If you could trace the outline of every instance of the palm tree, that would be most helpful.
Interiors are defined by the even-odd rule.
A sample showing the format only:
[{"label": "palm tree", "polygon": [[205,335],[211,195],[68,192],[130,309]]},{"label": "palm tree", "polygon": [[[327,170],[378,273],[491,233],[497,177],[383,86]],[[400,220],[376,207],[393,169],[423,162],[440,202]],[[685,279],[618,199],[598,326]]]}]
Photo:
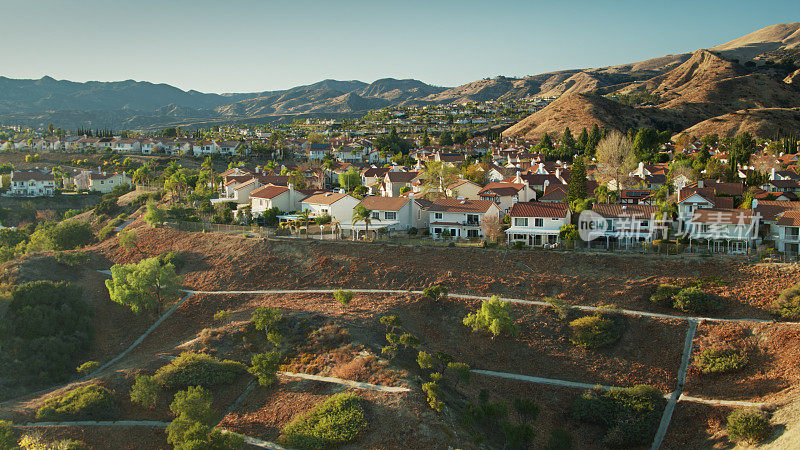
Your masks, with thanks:
[{"label": "palm tree", "polygon": [[[372,221],[372,210],[368,209],[364,205],[359,205],[353,210],[352,221],[353,225],[361,221],[365,222],[365,235],[368,236],[368,228]],[[375,220],[380,220],[376,218]]]}]

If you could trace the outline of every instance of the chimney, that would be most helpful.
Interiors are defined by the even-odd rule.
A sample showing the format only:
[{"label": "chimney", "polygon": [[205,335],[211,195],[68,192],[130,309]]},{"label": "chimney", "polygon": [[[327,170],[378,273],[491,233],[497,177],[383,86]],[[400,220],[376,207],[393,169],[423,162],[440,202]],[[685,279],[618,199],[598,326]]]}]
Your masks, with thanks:
[{"label": "chimney", "polygon": [[516,172],[515,179],[516,184],[521,182],[521,173],[518,169]]},{"label": "chimney", "polygon": [[561,178],[561,169],[559,168],[557,168],[555,174],[556,178]]},{"label": "chimney", "polygon": [[544,163],[542,162],[541,161],[538,165],[538,171],[540,172],[544,171]]},{"label": "chimney", "polygon": [[776,170],[774,167],[771,169],[770,180],[775,180],[776,174]]},{"label": "chimney", "polygon": [[412,191],[408,193],[408,197],[410,200],[414,200],[415,197],[415,193]]},{"label": "chimney", "polygon": [[700,179],[697,183],[697,187],[702,189],[703,187],[704,189],[704,180]]},{"label": "chimney", "polygon": [[751,207],[754,211],[758,206],[758,201],[757,199],[753,199],[752,202]]},{"label": "chimney", "polygon": [[543,183],[543,191],[547,191],[546,190],[550,183],[549,180],[545,180]]},{"label": "chimney", "polygon": [[255,169],[255,173],[258,174],[260,173],[260,166],[256,166]]}]

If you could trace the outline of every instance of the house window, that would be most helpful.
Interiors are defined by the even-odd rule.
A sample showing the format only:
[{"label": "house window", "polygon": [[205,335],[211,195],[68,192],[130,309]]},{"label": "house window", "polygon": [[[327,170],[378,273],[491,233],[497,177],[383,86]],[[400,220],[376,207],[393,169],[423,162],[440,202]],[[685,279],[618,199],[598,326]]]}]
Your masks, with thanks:
[{"label": "house window", "polygon": [[372,219],[380,220],[378,219],[380,219],[378,211],[373,211],[371,215]]},{"label": "house window", "polygon": [[441,234],[442,230],[441,228],[434,228],[434,234],[439,235]]},{"label": "house window", "polygon": [[534,221],[534,226],[537,227],[543,227],[543,222],[544,222],[543,218],[535,218]]},{"label": "house window", "polygon": [[478,238],[478,230],[476,229],[469,229],[471,230],[467,230],[467,237],[470,238]]},{"label": "house window", "polygon": [[479,223],[479,216],[475,214],[468,214],[467,217],[467,224],[476,225]]},{"label": "house window", "polygon": [[528,225],[528,219],[526,218],[515,218],[514,221],[514,226],[527,227]]},{"label": "house window", "polygon": [[649,226],[649,221],[645,220],[643,222],[642,220],[640,226],[643,228],[645,228]]},{"label": "house window", "polygon": [[798,240],[799,237],[800,239],[800,227],[786,227],[786,238],[784,239],[791,240]]},{"label": "house window", "polygon": [[710,224],[701,224],[701,225],[700,229],[701,233],[709,233],[711,228]]},{"label": "house window", "polygon": [[522,234],[514,234],[513,237],[514,240],[524,240],[526,239],[526,235]]},{"label": "house window", "polygon": [[385,212],[385,219],[388,220],[395,220],[396,218],[396,212]]},{"label": "house window", "polygon": [[443,214],[441,213],[434,213],[434,218],[437,220],[441,220],[443,218]]}]

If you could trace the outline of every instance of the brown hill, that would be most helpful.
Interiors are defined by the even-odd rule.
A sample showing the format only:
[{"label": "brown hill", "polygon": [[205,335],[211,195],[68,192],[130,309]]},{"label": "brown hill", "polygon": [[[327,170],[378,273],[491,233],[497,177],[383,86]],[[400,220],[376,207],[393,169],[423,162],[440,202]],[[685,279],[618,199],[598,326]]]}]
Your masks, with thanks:
[{"label": "brown hill", "polygon": [[654,108],[637,108],[624,105],[594,93],[576,93],[564,95],[543,109],[534,113],[508,129],[503,134],[504,136],[517,137],[528,139],[537,139],[545,133],[554,134],[560,134],[567,127],[573,130],[579,130],[584,127],[591,127],[594,123],[603,128],[625,130],[630,128],[647,127],[659,129],[669,129],[676,126],[676,120],[670,113]]},{"label": "brown hill", "polygon": [[688,135],[699,136],[715,133],[722,137],[730,137],[743,132],[748,132],[756,136],[765,136],[786,135],[800,128],[800,109],[771,108],[740,110],[700,122],[685,130]]},{"label": "brown hill", "polygon": [[793,51],[800,50],[800,22],[796,22],[769,26],[723,44],[710,48],[714,51],[720,52],[727,57],[740,59],[741,61],[755,59],[763,55],[771,53],[777,50],[784,50]]}]

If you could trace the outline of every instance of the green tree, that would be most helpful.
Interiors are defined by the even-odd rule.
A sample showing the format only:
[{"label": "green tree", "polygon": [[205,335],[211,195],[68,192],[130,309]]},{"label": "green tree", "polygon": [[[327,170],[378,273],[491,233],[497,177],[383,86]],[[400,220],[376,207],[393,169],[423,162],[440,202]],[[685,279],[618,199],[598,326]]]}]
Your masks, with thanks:
[{"label": "green tree", "polygon": [[348,170],[339,174],[339,185],[344,188],[350,193],[353,189],[362,184],[361,175],[359,171],[354,167],[350,167]]},{"label": "green tree", "polygon": [[166,214],[164,210],[158,207],[158,205],[153,201],[147,203],[145,215],[144,218],[147,223],[155,227],[165,222],[166,220]]},{"label": "green tree", "polygon": [[276,373],[280,365],[281,355],[278,351],[270,351],[272,352],[257,354],[253,356],[251,362],[251,366],[248,370],[252,374],[258,378],[258,381],[261,386],[269,386],[276,381]]},{"label": "green tree", "polygon": [[368,238],[369,232],[369,225],[371,225],[373,219],[372,216],[372,210],[368,209],[362,205],[358,205],[353,209],[352,220],[353,225],[355,225],[359,222],[364,222],[365,226],[365,234]]},{"label": "green tree", "polygon": [[503,333],[513,335],[515,335],[518,331],[511,313],[511,304],[500,300],[498,296],[492,296],[491,299],[483,301],[479,310],[475,313],[467,315],[463,320],[463,324],[469,326],[475,331],[486,331],[491,333],[495,337]]},{"label": "green tree", "polygon": [[448,195],[448,187],[459,179],[459,173],[457,168],[449,165],[440,161],[427,161],[420,177],[422,181],[421,188],[423,194],[437,198],[446,198],[450,196],[455,196],[456,192],[450,192],[451,195]]},{"label": "green tree", "polygon": [[111,268],[112,278],[105,283],[112,301],[130,307],[132,311],[138,314],[144,311],[154,312],[158,311],[164,302],[177,298],[180,293],[180,283],[174,267],[171,263],[162,265],[158,258],[154,257],[143,260],[138,263],[128,264],[116,264]]},{"label": "green tree", "polygon": [[585,165],[582,158],[576,158],[571,169],[567,195],[565,200],[568,204],[575,200],[586,198],[586,185],[587,177]]},{"label": "green tree", "polygon": [[152,376],[137,374],[135,378],[135,381],[130,392],[131,401],[149,409],[153,409],[157,404],[160,392],[160,387],[156,381]]},{"label": "green tree", "polygon": [[453,138],[450,132],[445,131],[441,133],[438,139],[438,144],[441,146],[452,146],[454,143]]},{"label": "green tree", "polygon": [[564,152],[574,153],[576,146],[576,142],[571,131],[569,127],[566,127],[563,133],[559,143],[559,148]]},{"label": "green tree", "polygon": [[598,165],[597,171],[605,181],[614,181],[615,185],[613,188],[617,190],[621,189],[623,182],[627,177],[628,173],[635,167],[636,163],[635,155],[633,153],[631,141],[625,136],[618,132],[612,132],[601,140],[597,147],[596,154]]},{"label": "green tree", "polygon": [[176,449],[186,450],[191,449],[208,449],[217,450],[238,449],[244,445],[241,436],[230,433],[225,433],[214,427],[216,415],[211,408],[213,397],[210,392],[198,386],[199,387],[190,387],[185,391],[179,391],[175,396],[170,408],[171,412],[177,416],[166,429],[167,441],[174,445]]},{"label": "green tree", "polygon": [[576,146],[578,150],[585,153],[586,151],[589,140],[589,135],[585,127],[584,127],[578,137],[576,141]]},{"label": "green tree", "polygon": [[594,156],[597,146],[602,138],[602,134],[597,124],[595,122],[589,135],[585,151],[585,155]]},{"label": "green tree", "polygon": [[420,146],[424,147],[428,147],[431,145],[431,141],[427,130],[425,130],[422,137]]},{"label": "green tree", "polygon": [[632,145],[634,153],[638,161],[653,161],[660,145],[658,133],[655,130],[647,128],[641,128],[636,134],[633,140]]}]

